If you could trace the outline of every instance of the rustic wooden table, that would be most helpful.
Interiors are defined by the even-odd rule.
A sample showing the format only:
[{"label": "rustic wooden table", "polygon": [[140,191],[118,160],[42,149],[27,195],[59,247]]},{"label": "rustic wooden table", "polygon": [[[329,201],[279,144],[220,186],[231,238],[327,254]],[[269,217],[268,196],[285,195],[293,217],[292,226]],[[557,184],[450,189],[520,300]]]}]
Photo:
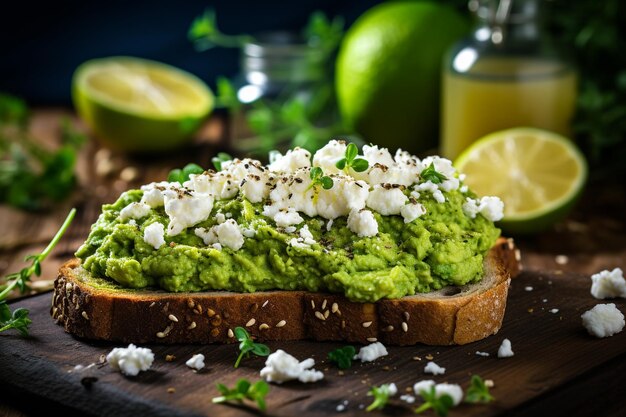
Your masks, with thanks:
[{"label": "rustic wooden table", "polygon": [[[597,415],[626,416],[626,340],[624,334],[603,340],[595,340],[587,336],[580,325],[580,313],[598,302],[588,294],[588,276],[603,269],[626,268],[626,183],[591,185],[570,217],[550,230],[537,236],[515,239],[522,252],[524,272],[514,283],[503,328],[498,336],[464,347],[431,348],[423,346],[411,348],[390,348],[390,355],[376,366],[360,366],[353,374],[340,376],[331,366],[326,382],[320,387],[290,384],[274,389],[277,393],[270,403],[278,415],[321,415],[336,411],[336,407],[344,398],[350,401],[346,413],[361,415],[367,384],[396,381],[403,390],[423,377],[419,363],[412,357],[431,354],[450,368],[447,380],[466,384],[470,372],[478,372],[497,381],[493,392],[499,399],[494,405],[456,410],[450,415],[588,415],[597,404]],[[162,364],[152,375],[129,381],[104,369],[100,377],[112,391],[105,390],[85,400],[80,387],[68,372],[73,365],[94,362],[112,346],[105,344],[84,343],[66,335],[47,318],[48,295],[40,295],[21,302],[30,307],[37,320],[33,327],[35,342],[4,334],[0,336],[0,357],[24,360],[31,365],[22,369],[4,368],[0,375],[17,372],[8,379],[0,379],[0,417],[35,415],[39,405],[69,415],[85,415],[85,401],[93,401],[92,414],[116,414],[102,402],[107,395],[140,408],[158,402],[157,408],[143,408],[144,412],[168,415],[202,415],[208,411],[233,416],[251,411],[240,408],[202,408],[214,394],[212,386],[219,376],[229,382],[237,376],[252,377],[263,361],[256,360],[236,375],[219,361],[228,362],[232,352],[226,347],[210,348],[213,363],[208,373],[190,374],[180,363],[170,369]],[[159,157],[128,157],[99,148],[95,142],[89,143],[80,155],[78,167],[80,186],[72,199],[51,212],[31,214],[0,206],[0,275],[19,270],[25,255],[39,252],[52,236],[71,207],[78,207],[78,215],[62,242],[43,265],[44,272],[37,285],[44,290],[51,282],[59,265],[70,257],[86,236],[103,203],[113,201],[122,190],[165,177],[171,168],[193,161],[208,168],[212,154],[226,146],[224,123],[218,118],[208,123],[192,146],[184,150]],[[42,110],[35,113],[32,133],[53,147],[59,117],[67,112],[59,110]],[[495,351],[502,338],[511,336],[517,356],[501,362],[494,358],[479,358],[472,353],[479,350]],[[312,355],[328,369],[319,349],[330,350],[334,345],[300,342],[290,344],[289,350],[301,355]],[[38,373],[37,368],[49,366],[35,359],[40,354],[58,365],[53,371]],[[407,404],[397,401],[384,414],[404,414],[410,409]],[[181,357],[203,348],[179,346],[172,349]],[[189,388],[188,379],[211,386],[201,391]],[[24,389],[25,378],[37,379],[33,389]],[[166,388],[179,382],[177,394],[167,395]],[[52,376],[72,388],[63,390],[55,385]],[[173,350],[156,346],[157,357]],[[626,311],[624,300],[616,301],[622,311]],[[528,285],[535,287],[533,293],[521,290]],[[558,306],[560,314],[548,313]],[[49,395],[51,389],[62,396]],[[181,386],[188,390],[188,394],[181,393]],[[140,398],[139,404],[130,398]]]}]

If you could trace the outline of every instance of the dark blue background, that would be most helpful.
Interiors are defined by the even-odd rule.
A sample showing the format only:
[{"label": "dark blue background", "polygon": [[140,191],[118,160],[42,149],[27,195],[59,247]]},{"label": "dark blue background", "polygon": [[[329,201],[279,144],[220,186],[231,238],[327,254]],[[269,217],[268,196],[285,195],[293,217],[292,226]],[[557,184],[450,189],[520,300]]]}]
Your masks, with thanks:
[{"label": "dark blue background", "polygon": [[194,0],[184,1],[97,1],[82,0],[34,2],[14,0],[2,4],[0,12],[0,90],[20,96],[35,105],[70,105],[71,74],[79,64],[91,58],[115,55],[130,55],[162,61],[190,71],[203,79],[213,88],[215,78],[220,75],[232,77],[238,72],[239,50],[217,48],[204,52],[197,52],[187,38],[187,31],[193,19],[209,7],[216,9],[218,25],[223,32],[230,34],[251,33],[271,29],[300,30],[306,23],[310,14],[316,10],[322,10],[329,16],[342,15],[348,26],[367,9],[380,2],[376,0],[357,0],[335,1],[330,0],[266,1],[259,0],[203,1]]}]

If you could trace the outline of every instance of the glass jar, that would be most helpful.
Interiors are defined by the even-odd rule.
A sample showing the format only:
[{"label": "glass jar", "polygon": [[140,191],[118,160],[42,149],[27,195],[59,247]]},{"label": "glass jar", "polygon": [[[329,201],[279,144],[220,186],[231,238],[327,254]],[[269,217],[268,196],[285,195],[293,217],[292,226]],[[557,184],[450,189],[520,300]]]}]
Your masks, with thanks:
[{"label": "glass jar", "polygon": [[549,130],[566,136],[570,136],[570,124],[574,114],[577,91],[577,76],[572,66],[552,47],[547,33],[542,30],[540,23],[541,0],[471,0],[468,7],[476,16],[478,22],[471,36],[455,44],[447,56],[443,66],[441,146],[442,155],[453,160],[474,141],[492,132],[512,127],[527,126]]}]

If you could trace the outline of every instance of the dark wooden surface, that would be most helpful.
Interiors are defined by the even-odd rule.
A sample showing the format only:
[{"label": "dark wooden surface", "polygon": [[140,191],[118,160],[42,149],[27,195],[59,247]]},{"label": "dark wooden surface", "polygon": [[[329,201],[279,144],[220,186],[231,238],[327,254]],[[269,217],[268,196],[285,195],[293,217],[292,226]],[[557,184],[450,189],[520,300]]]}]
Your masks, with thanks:
[{"label": "dark wooden surface", "polygon": [[[365,394],[370,385],[394,381],[402,391],[426,376],[422,372],[428,353],[449,372],[435,380],[461,383],[465,388],[472,372],[494,380],[497,402],[488,406],[463,406],[450,415],[522,416],[549,415],[626,415],[626,332],[601,341],[587,336],[580,323],[580,314],[599,302],[589,295],[589,275],[603,269],[626,268],[626,183],[610,184],[595,183],[589,187],[573,213],[565,221],[537,236],[516,238],[525,272],[514,281],[503,328],[497,336],[467,346],[439,348],[423,346],[389,349],[390,355],[372,364],[358,364],[342,376],[324,361],[326,353],[338,345],[327,343],[296,342],[271,344],[272,349],[283,348],[300,359],[313,356],[327,376],[323,382],[309,385],[293,383],[273,387],[269,399],[270,414],[303,416],[335,413],[340,400],[348,399],[347,414],[363,414],[358,405],[370,403]],[[123,415],[133,413],[137,415],[250,415],[250,409],[210,405],[210,399],[216,394],[215,381],[231,383],[241,376],[257,378],[264,359],[249,360],[237,371],[231,368],[236,354],[234,346],[202,346],[152,347],[157,354],[153,370],[134,378],[126,378],[104,366],[91,370],[99,380],[89,389],[82,387],[80,374],[69,372],[75,365],[94,363],[114,345],[79,341],[66,334],[48,318],[49,293],[19,302],[32,308],[34,319],[32,338],[24,339],[12,333],[0,333],[0,417],[40,415],[39,408],[61,412],[64,416],[92,414]],[[224,124],[213,118],[190,148],[157,157],[133,157],[102,151],[93,141],[80,154],[78,170],[80,186],[72,200],[49,213],[23,213],[0,205],[0,276],[23,268],[23,256],[42,250],[72,206],[78,207],[78,216],[59,246],[43,264],[44,272],[38,282],[43,289],[55,277],[57,267],[71,255],[85,238],[103,203],[113,201],[121,191],[150,181],[163,179],[170,169],[192,161],[208,167],[212,154],[224,148]],[[32,131],[48,145],[54,146],[59,117],[67,111],[36,111]],[[206,354],[207,370],[197,374],[185,367],[184,361],[196,351]],[[494,356],[503,337],[511,338],[516,356],[499,360]],[[396,399],[383,415],[410,414],[410,407]],[[164,354],[174,354],[179,358],[173,363],[164,362]],[[491,352],[492,356],[485,358],[474,355],[475,350]],[[618,308],[626,312],[625,300],[618,300]],[[133,167],[134,176],[124,174],[125,167]],[[531,293],[523,290],[527,284],[535,288]],[[552,307],[560,310],[557,315],[548,312]],[[170,386],[177,390],[172,395],[166,391]],[[423,361],[412,360],[419,355]]]},{"label": "dark wooden surface", "polygon": [[[357,363],[343,374],[326,360],[326,353],[340,345],[333,343],[305,342],[268,343],[272,350],[281,348],[302,360],[312,356],[316,361],[316,368],[325,371],[324,381],[311,384],[293,382],[272,386],[268,399],[268,414],[275,416],[321,416],[336,412],[337,405],[348,399],[345,415],[360,415],[361,407],[371,402],[366,393],[371,385],[394,382],[402,393],[409,390],[416,381],[433,377],[422,373],[428,355],[447,370],[445,375],[434,377],[435,381],[457,383],[466,387],[473,373],[495,382],[493,393],[498,401],[488,406],[461,405],[450,416],[475,416],[536,415],[549,407],[556,408],[554,415],[586,415],[581,408],[598,401],[597,391],[587,386],[595,380],[603,385],[602,391],[617,385],[625,394],[626,331],[604,340],[589,336],[581,325],[580,315],[599,302],[589,295],[589,277],[568,273],[556,275],[527,271],[513,281],[503,328],[497,335],[468,345],[449,347],[388,347],[389,355],[371,363]],[[213,405],[210,399],[217,394],[216,380],[231,385],[240,377],[257,380],[264,358],[245,360],[239,370],[232,367],[237,354],[237,346],[151,345],[156,359],[151,370],[133,378],[126,378],[98,360],[117,345],[79,340],[65,333],[49,316],[50,294],[43,294],[14,304],[31,309],[33,319],[32,338],[24,338],[14,335],[2,335],[0,355],[0,382],[84,412],[95,412],[105,415],[231,416],[254,413],[245,408]],[[195,353],[204,353],[208,368],[197,373],[186,367],[184,362]],[[504,337],[511,340],[515,356],[500,360],[495,354]],[[387,412],[396,415],[412,415],[411,407],[395,397]],[[615,396],[594,414],[603,415],[616,403],[625,406],[625,396]],[[83,377],[97,377],[89,389],[80,382]],[[87,365],[98,364],[85,372],[73,371],[75,365]],[[165,362],[166,354],[176,355],[176,361]],[[489,358],[476,355],[476,350],[490,353]],[[623,311],[626,306],[626,300],[615,301]],[[533,291],[526,291],[525,286],[533,286]],[[170,387],[175,388],[175,393],[167,393]],[[555,314],[550,312],[554,307],[560,310]]]}]

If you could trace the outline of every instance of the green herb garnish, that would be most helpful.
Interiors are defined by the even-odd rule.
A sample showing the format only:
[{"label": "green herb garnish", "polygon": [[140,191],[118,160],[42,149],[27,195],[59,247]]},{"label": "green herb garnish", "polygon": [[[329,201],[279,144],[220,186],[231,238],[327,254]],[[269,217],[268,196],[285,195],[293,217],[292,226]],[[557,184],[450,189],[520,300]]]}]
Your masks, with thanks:
[{"label": "green herb garnish", "polygon": [[439,184],[448,179],[446,176],[436,171],[433,161],[431,164],[421,172],[421,176],[424,180],[429,181],[435,184]]},{"label": "green herb garnish", "polygon": [[328,357],[330,361],[337,364],[340,369],[347,369],[351,367],[353,358],[357,352],[353,346],[349,345],[334,350],[328,353]]},{"label": "green herb garnish", "polygon": [[347,145],[345,153],[345,157],[341,159],[336,163],[336,168],[347,171],[351,168],[357,172],[362,172],[366,170],[369,166],[368,161],[362,158],[357,158],[358,152],[358,148],[353,142]]},{"label": "green herb garnish", "polygon": [[186,165],[183,169],[174,169],[170,171],[167,178],[168,182],[179,182],[182,186],[182,184],[190,179],[190,175],[195,174],[195,175],[202,174],[205,170],[196,164],[191,163]]},{"label": "green herb garnish", "polygon": [[15,97],[0,93],[0,201],[24,210],[37,210],[49,208],[53,204],[66,199],[74,189],[76,184],[75,169],[78,151],[86,140],[86,136],[76,130],[68,119],[62,119],[60,126],[60,146],[55,150],[50,150],[43,146],[29,134],[29,112],[25,102]]},{"label": "green herb garnish", "polygon": [[239,379],[233,389],[230,389],[223,384],[219,383],[217,384],[217,388],[222,395],[212,399],[212,403],[223,403],[229,401],[236,401],[241,403],[246,399],[256,402],[260,410],[265,411],[266,407],[265,397],[269,391],[269,386],[265,381],[260,380],[252,384],[247,379]]},{"label": "green herb garnish", "polygon": [[307,190],[317,185],[321,185],[325,189],[327,190],[332,188],[334,183],[332,179],[328,176],[324,176],[322,168],[318,167],[313,167],[310,171],[310,177],[312,181]]},{"label": "green herb garnish", "polygon": [[374,400],[366,409],[367,412],[377,409],[383,409],[387,403],[390,396],[394,395],[390,388],[392,384],[384,384],[378,387],[373,387],[368,391],[367,396],[373,396]]},{"label": "green herb garnish", "polygon": [[415,413],[421,413],[429,409],[433,409],[438,416],[443,417],[447,416],[449,409],[454,406],[454,401],[452,397],[447,394],[443,394],[438,396],[436,392],[434,384],[429,390],[423,390],[419,393],[425,402],[419,407],[415,411]]},{"label": "green herb garnish", "polygon": [[226,35],[219,30],[217,24],[215,11],[211,9],[206,9],[204,13],[196,18],[192,23],[188,33],[188,37],[195,45],[198,50],[206,50],[217,46],[224,47],[242,47],[244,44],[253,40],[252,36],[246,35]]},{"label": "green herb garnish", "polygon": [[224,162],[232,160],[233,158],[230,154],[223,152],[219,152],[216,156],[211,159],[212,162],[216,170],[217,171],[221,171],[223,168],[222,164]]},{"label": "green herb garnish", "polygon": [[489,387],[487,387],[484,381],[480,376],[476,375],[472,375],[471,379],[470,384],[466,392],[465,402],[470,403],[488,403],[494,401],[495,398],[490,394]]},{"label": "green herb garnish", "polygon": [[235,368],[238,368],[240,362],[245,354],[247,358],[252,353],[258,356],[268,356],[270,352],[269,347],[263,344],[259,343],[255,343],[249,334],[244,328],[240,327],[235,327],[234,332],[235,336],[240,343],[239,347],[240,353],[234,365]]},{"label": "green herb garnish", "polygon": [[77,210],[72,208],[61,227],[47,246],[40,254],[27,256],[25,261],[32,261],[31,266],[23,268],[20,272],[7,275],[3,280],[6,283],[1,286],[2,290],[0,293],[0,332],[11,329],[16,329],[24,336],[28,336],[28,328],[32,321],[28,318],[29,310],[20,307],[12,312],[6,300],[13,289],[17,287],[21,293],[25,293],[28,288],[28,284],[33,274],[37,276],[41,276],[41,264],[50,253],[59,241],[71,223]]}]

